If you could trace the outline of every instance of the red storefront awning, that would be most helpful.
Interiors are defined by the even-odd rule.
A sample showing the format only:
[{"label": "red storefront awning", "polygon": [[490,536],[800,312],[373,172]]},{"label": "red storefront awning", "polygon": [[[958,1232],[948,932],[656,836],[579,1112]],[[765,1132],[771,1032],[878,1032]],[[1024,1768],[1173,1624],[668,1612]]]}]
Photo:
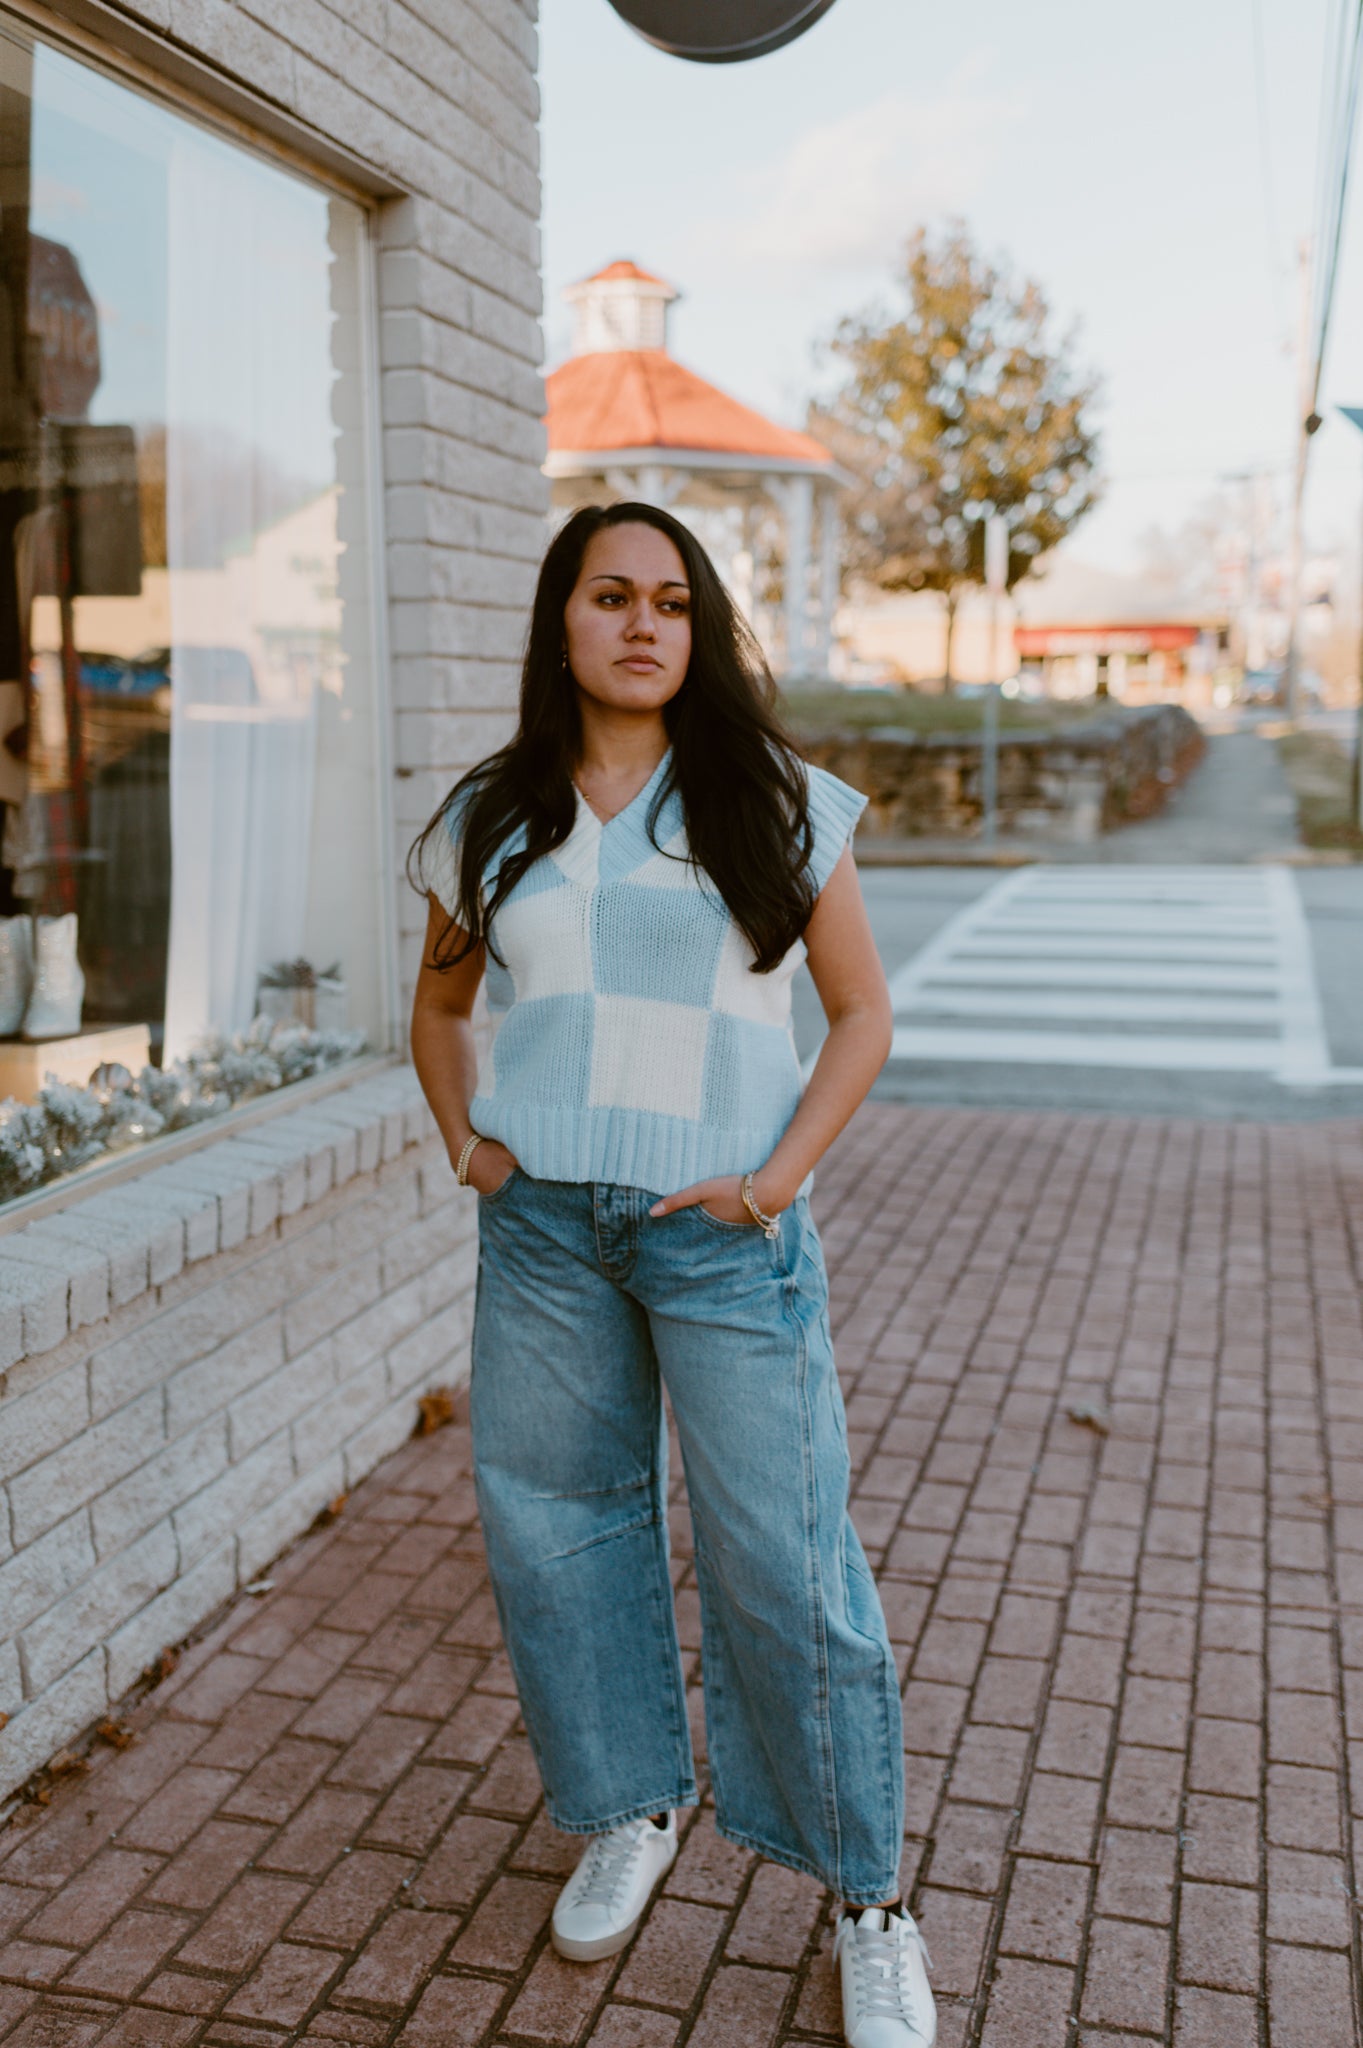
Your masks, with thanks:
[{"label": "red storefront awning", "polygon": [[1015,647],[1020,658],[1086,653],[1109,655],[1117,653],[1141,655],[1189,648],[1197,642],[1200,628],[1183,622],[1143,622],[1122,624],[1018,624],[1014,630]]}]

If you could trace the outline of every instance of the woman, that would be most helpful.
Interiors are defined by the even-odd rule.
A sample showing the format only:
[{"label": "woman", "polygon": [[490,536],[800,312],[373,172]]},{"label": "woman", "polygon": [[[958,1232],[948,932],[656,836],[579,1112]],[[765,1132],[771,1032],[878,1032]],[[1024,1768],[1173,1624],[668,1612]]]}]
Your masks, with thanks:
[{"label": "woman", "polygon": [[[851,2048],[928,2048],[936,2029],[920,1934],[896,1895],[902,1828],[902,1730],[895,1668],[873,1580],[847,1514],[848,1456],[828,1324],[826,1275],[806,1196],[813,1166],[864,1098],[889,1049],[890,1006],[847,841],[865,799],[797,756],[774,718],[772,681],[707,556],[685,527],[654,507],[626,504],[575,513],[548,549],[533,606],[516,737],[458,785],[413,849],[430,917],[412,1023],[412,1057],[460,1179],[478,1190],[480,1247],[471,1401],[475,1470],[491,1583],[553,1824],[592,1838],[552,1917],[559,1953],[586,1961],[623,1949],[677,1851],[676,1809],[697,1802],[667,1558],[665,1383],[685,1459],[701,1605],[707,1734],[717,1825],[728,1838],[822,1881],[844,1900],[836,1947]],[[789,1026],[791,978],[807,959],[830,1026],[804,1094]],[[483,972],[501,1028],[479,1079],[471,1014]]]}]

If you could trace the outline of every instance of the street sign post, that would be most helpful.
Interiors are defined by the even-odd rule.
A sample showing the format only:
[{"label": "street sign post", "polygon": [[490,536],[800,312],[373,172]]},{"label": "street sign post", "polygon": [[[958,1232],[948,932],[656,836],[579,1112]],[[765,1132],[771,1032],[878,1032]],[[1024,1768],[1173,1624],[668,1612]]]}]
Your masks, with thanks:
[{"label": "street sign post", "polygon": [[1009,550],[1009,534],[1006,520],[998,513],[987,518],[985,529],[985,579],[991,602],[991,665],[993,673],[984,698],[981,770],[982,823],[981,836],[985,845],[992,846],[996,842],[998,814],[999,699],[1001,686],[999,636],[1001,600],[1006,593]]},{"label": "street sign post", "polygon": [[804,33],[829,11],[835,0],[610,0],[617,13],[640,35],[667,53],[696,62],[717,63],[744,61],[771,53]]},{"label": "street sign post", "polygon": [[[1360,671],[1358,687],[1358,699],[1351,783],[1351,809],[1353,822],[1363,829],[1363,623],[1360,627]],[[1339,407],[1339,412],[1356,428],[1363,432],[1363,408]]]}]

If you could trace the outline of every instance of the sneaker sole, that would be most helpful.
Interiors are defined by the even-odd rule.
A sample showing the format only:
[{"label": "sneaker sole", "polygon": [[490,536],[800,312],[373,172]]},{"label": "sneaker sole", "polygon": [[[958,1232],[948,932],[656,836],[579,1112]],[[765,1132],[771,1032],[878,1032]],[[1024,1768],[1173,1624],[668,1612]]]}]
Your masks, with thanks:
[{"label": "sneaker sole", "polygon": [[551,1923],[551,1943],[556,1952],[566,1959],[581,1962],[590,1962],[613,1956],[625,1948],[634,1937],[643,1916],[643,1911],[623,1930],[591,1940],[575,1940],[561,1936]]}]

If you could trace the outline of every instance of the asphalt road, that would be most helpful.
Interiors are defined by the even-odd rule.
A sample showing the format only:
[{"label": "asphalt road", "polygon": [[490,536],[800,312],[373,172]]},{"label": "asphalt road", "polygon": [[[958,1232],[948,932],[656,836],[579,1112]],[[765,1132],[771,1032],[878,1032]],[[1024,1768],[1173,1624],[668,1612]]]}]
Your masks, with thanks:
[{"label": "asphalt road", "polygon": [[[875,1087],[876,1097],[907,1102],[1284,1121],[1363,1115],[1363,1083],[1309,1087],[1285,1086],[1264,1075],[1124,1067],[1050,1066],[1024,1061],[891,1060]],[[1340,1068],[1363,1069],[1363,866],[1291,869],[1305,915],[1321,1009],[1332,1064]],[[862,883],[881,956],[891,978],[960,911],[1000,883],[999,870],[949,867],[879,867],[862,870]],[[807,973],[801,972],[795,987],[796,1040],[802,1059],[814,1052],[824,1033],[822,1013]]]}]

